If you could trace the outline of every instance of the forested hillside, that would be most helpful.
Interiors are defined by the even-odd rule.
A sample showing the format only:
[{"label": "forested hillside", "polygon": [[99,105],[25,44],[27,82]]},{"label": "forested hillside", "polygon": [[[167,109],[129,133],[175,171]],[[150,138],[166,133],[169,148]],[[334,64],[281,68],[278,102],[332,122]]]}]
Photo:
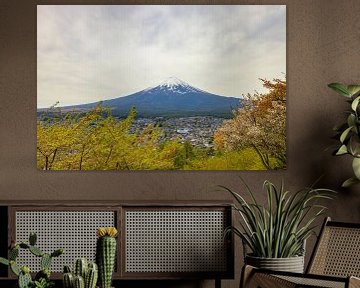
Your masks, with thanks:
[{"label": "forested hillside", "polygon": [[134,130],[133,125],[137,115],[136,106],[130,110],[126,118],[120,119],[112,115],[111,109],[98,106],[89,111],[83,113],[75,112],[61,112],[61,108],[54,106],[39,115],[37,123],[37,168],[45,170],[174,170],[247,170],[277,169],[286,167],[285,123],[286,113],[286,80],[274,79],[273,81],[261,80],[268,92],[263,94],[246,95],[243,102],[244,106],[233,111],[233,118],[225,121],[215,132],[212,143],[207,147],[200,147],[192,145],[190,141],[184,141],[179,137],[165,138],[163,128],[153,124],[149,124],[144,128]]}]

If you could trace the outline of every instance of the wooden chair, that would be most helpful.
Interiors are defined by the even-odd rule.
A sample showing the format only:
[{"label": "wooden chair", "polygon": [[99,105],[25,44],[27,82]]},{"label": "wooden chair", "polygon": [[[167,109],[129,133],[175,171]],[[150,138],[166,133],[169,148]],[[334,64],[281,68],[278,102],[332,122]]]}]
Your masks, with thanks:
[{"label": "wooden chair", "polygon": [[240,287],[245,288],[269,288],[282,287],[286,288],[295,287],[318,287],[341,288],[353,288],[360,287],[360,224],[351,223],[333,222],[330,218],[326,218],[323,225],[305,274],[286,272],[282,272],[260,269],[247,265],[243,268]]}]

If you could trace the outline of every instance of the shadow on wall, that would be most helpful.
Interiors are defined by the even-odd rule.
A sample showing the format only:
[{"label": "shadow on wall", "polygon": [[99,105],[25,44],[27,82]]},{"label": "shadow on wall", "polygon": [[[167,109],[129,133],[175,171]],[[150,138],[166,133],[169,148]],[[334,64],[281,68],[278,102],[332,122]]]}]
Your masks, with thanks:
[{"label": "shadow on wall", "polygon": [[341,186],[344,181],[353,175],[352,164],[352,160],[349,155],[341,156],[334,156],[333,153],[339,146],[339,141],[334,132],[333,127],[346,120],[346,116],[344,113],[346,106],[341,105],[331,109],[324,109],[319,113],[308,119],[308,123],[315,123],[319,124],[309,126],[309,133],[304,136],[304,143],[308,143],[306,153],[309,157],[306,163],[307,167],[302,168],[309,171],[302,175],[304,185],[310,185],[319,178],[319,180],[315,186],[332,189],[338,192],[334,200],[329,200],[326,204],[329,209],[326,214],[337,221],[355,222],[359,222],[360,216],[360,189],[360,185],[354,185],[348,188],[342,188]]}]

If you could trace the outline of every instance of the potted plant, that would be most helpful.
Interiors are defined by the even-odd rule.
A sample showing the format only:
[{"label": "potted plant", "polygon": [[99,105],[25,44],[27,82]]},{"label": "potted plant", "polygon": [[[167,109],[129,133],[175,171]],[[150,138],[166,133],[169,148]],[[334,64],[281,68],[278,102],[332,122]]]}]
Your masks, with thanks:
[{"label": "potted plant", "polygon": [[290,193],[290,191],[285,191],[283,183],[279,189],[269,181],[265,181],[264,185],[267,195],[267,201],[266,206],[260,204],[256,199],[253,193],[245,183],[246,191],[252,201],[246,201],[241,195],[226,187],[220,186],[227,191],[234,197],[236,202],[233,206],[240,216],[239,227],[229,227],[225,232],[232,232],[242,240],[244,247],[247,247],[250,253],[244,254],[245,263],[253,266],[272,270],[296,272],[303,273],[304,263],[304,248],[305,242],[314,231],[316,219],[324,213],[326,207],[318,204],[318,200],[325,199],[331,199],[331,195],[334,191],[326,189],[305,188],[295,193]]},{"label": "potted plant", "polygon": [[[37,240],[37,235],[34,233],[30,233],[29,239],[29,243],[21,242],[18,243],[12,242],[8,252],[8,259],[0,257],[0,263],[5,265],[10,266],[11,271],[18,277],[18,288],[49,288],[54,286],[54,282],[50,281],[50,266],[54,257],[58,257],[64,253],[64,249],[58,249],[50,253],[46,253],[41,250],[36,244]],[[27,250],[33,255],[40,258],[40,266],[41,270],[36,274],[33,280],[30,272],[30,268],[25,265],[20,266],[16,261],[21,249]]]},{"label": "potted plant", "polygon": [[77,287],[82,288],[96,288],[96,285],[98,277],[98,268],[96,263],[90,262],[85,258],[77,258],[74,264],[73,272],[69,266],[64,266],[64,272],[62,278],[63,288],[73,288]]},{"label": "potted plant", "polygon": [[360,99],[360,85],[346,85],[338,83],[332,83],[327,86],[329,87],[341,95],[347,98],[347,102],[350,104],[351,108],[347,113],[348,114],[346,122],[339,125],[334,128],[338,135],[340,141],[340,145],[333,154],[338,155],[344,155],[348,154],[353,158],[352,162],[352,166],[354,174],[354,177],[352,177],[343,182],[342,187],[346,187],[350,186],[354,184],[360,183],[360,109],[359,105]]},{"label": "potted plant", "polygon": [[112,277],[114,270],[115,263],[116,257],[116,249],[117,243],[116,239],[118,232],[115,227],[101,227],[97,229],[97,236],[98,236],[96,248],[96,261],[98,266],[99,272],[99,288],[111,288]]}]

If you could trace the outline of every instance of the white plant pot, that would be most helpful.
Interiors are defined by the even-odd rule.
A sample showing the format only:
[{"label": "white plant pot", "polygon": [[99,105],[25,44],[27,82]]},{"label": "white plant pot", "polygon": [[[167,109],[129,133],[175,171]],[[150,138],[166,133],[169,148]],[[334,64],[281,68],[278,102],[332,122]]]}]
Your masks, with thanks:
[{"label": "white plant pot", "polygon": [[298,256],[286,258],[269,258],[257,257],[249,255],[246,255],[245,259],[245,263],[252,266],[259,268],[272,270],[277,271],[295,272],[299,273],[303,273],[304,271],[304,256]]}]

